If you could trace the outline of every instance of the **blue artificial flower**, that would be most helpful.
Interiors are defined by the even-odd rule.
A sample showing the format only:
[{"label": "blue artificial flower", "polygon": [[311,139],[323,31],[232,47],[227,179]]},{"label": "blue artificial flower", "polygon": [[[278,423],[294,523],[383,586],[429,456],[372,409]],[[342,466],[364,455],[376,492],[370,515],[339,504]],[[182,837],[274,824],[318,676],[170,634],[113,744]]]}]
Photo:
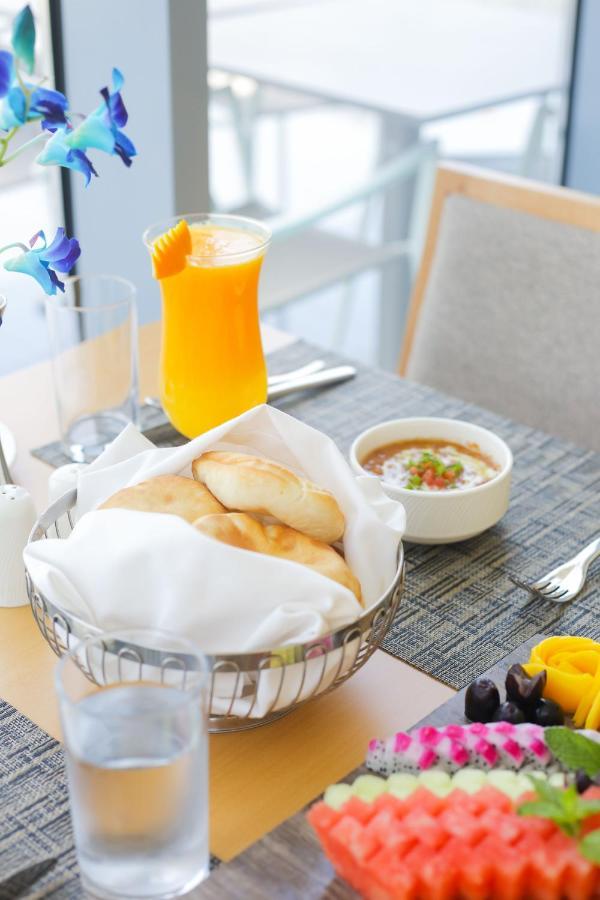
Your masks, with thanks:
[{"label": "blue artificial flower", "polygon": [[11,86],[13,78],[13,61],[12,54],[7,51],[0,51],[0,98],[4,98],[7,94]]},{"label": "blue artificial flower", "polygon": [[70,145],[85,151],[91,147],[113,155],[118,155],[127,167],[131,165],[132,159],[137,153],[135,146],[121,129],[127,123],[128,114],[120,93],[125,80],[119,69],[113,68],[112,74],[113,82],[113,90],[112,94],[106,86],[100,92],[104,101],[78,126],[74,130],[70,138]]},{"label": "blue artificial flower", "polygon": [[57,127],[67,125],[66,114],[68,103],[66,97],[58,91],[29,84],[24,85],[30,92],[29,109],[25,94],[17,79],[13,56],[7,51],[0,51],[0,130],[7,131],[31,121],[42,120],[42,127],[49,131],[55,131]]},{"label": "blue artificial flower", "polygon": [[0,51],[0,130],[8,131],[23,124],[25,120],[25,108],[26,104],[25,97],[16,79],[13,55],[7,51]]},{"label": "blue artificial flower", "polygon": [[93,175],[98,175],[91,161],[84,151],[73,147],[70,141],[74,131],[68,127],[64,129],[58,129],[47,142],[35,161],[41,165],[57,165],[77,171],[84,175],[87,187]]},{"label": "blue artificial flower", "polygon": [[120,128],[126,124],[128,115],[120,93],[124,80],[119,69],[113,69],[113,93],[106,87],[100,91],[104,101],[75,128],[68,124],[64,128],[58,127],[37,158],[37,162],[42,165],[60,165],[81,172],[84,176],[88,185],[92,176],[97,174],[86,152],[91,149],[96,149],[111,155],[118,155],[127,166],[131,166],[132,158],[137,152],[134,145]]},{"label": "blue artificial flower", "polygon": [[[47,295],[55,295],[57,288],[64,292],[64,283],[57,277],[56,272],[68,273],[71,269],[80,255],[80,247],[77,239],[66,237],[64,229],[59,227],[52,243],[48,246],[44,231],[40,231],[31,238],[29,251],[25,249],[21,253],[4,264],[6,270],[27,274],[36,279]],[[44,246],[34,248],[40,238]]]},{"label": "blue artificial flower", "polygon": [[131,166],[133,156],[137,155],[136,149],[132,142],[120,129],[125,126],[128,120],[128,114],[120,93],[125,80],[119,69],[113,68],[113,91],[112,95],[106,86],[100,92],[105,100],[105,110],[100,107],[97,111],[97,115],[101,116],[110,127],[115,141],[115,147],[114,151],[122,160],[127,167]]},{"label": "blue artificial flower", "polygon": [[28,4],[26,5],[16,17],[13,24],[12,39],[12,46],[16,56],[22,61],[26,69],[30,74],[33,72],[35,59],[35,40],[36,34],[34,17]]},{"label": "blue artificial flower", "polygon": [[53,133],[58,127],[67,125],[66,113],[68,106],[68,102],[65,96],[60,92],[52,89],[38,87],[32,90],[28,120],[31,121],[37,118],[42,118],[41,127]]}]

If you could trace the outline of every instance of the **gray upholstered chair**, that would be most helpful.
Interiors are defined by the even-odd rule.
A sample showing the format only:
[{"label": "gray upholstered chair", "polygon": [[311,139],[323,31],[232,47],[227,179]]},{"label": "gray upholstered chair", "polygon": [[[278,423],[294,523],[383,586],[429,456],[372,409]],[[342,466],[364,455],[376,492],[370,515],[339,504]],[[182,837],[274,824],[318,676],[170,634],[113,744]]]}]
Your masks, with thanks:
[{"label": "gray upholstered chair", "polygon": [[514,419],[600,451],[600,198],[460,166],[439,167],[422,264],[411,302],[400,366],[400,374],[496,411]]}]

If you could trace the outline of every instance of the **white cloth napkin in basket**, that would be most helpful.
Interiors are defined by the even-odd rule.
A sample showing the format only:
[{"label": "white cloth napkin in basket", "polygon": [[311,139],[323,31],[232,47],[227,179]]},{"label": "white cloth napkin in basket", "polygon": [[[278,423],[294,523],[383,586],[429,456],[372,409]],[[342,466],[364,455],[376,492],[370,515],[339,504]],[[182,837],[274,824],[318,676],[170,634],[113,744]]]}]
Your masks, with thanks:
[{"label": "white cloth napkin in basket", "polygon": [[[388,499],[376,477],[355,477],[335,444],[327,436],[270,406],[259,406],[178,448],[157,448],[130,425],[79,478],[74,530],[68,540],[48,539],[28,545],[23,555],[34,583],[55,605],[105,630],[158,627],[195,641],[207,654],[262,651],[314,639],[355,620],[363,611],[351,591],[300,564],[235,548],[206,537],[179,517],[117,509],[97,510],[97,506],[120,488],[160,474],[191,475],[191,462],[208,448],[258,454],[280,462],[333,493],[347,518],[343,554],[361,584],[366,608],[376,602],[391,584],[396,570],[397,552],[405,521],[403,506]],[[252,709],[252,716],[261,716],[272,700],[268,686]],[[232,692],[232,676],[221,676],[223,703],[227,710]],[[243,685],[238,685],[233,712],[246,715]],[[277,699],[282,707],[293,685]]]}]

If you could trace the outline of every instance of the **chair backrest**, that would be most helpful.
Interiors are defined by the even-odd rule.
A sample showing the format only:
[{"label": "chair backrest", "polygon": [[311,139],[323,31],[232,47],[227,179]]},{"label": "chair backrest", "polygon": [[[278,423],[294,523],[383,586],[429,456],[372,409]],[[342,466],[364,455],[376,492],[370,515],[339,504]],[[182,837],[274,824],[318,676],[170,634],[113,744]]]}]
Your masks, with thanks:
[{"label": "chair backrest", "polygon": [[422,262],[411,301],[400,364],[402,375],[600,451],[600,198],[463,166],[450,165],[439,167]]}]

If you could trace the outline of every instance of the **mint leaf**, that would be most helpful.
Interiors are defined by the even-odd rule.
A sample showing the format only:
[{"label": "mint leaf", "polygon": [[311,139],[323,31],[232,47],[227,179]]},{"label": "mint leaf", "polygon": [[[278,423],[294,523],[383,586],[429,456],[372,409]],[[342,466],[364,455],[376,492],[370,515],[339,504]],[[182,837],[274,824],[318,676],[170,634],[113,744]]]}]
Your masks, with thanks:
[{"label": "mint leaf", "polygon": [[518,807],[518,814],[525,816],[531,815],[549,819],[555,821],[562,818],[562,810],[553,803],[542,801],[526,801]]},{"label": "mint leaf", "polygon": [[517,810],[520,815],[528,816],[529,815],[547,819],[553,822],[563,831],[568,835],[572,837],[576,836],[578,832],[578,827],[577,820],[568,814],[562,807],[550,802],[542,801],[532,801],[521,804]]},{"label": "mint leaf", "polygon": [[16,56],[23,62],[28,73],[33,74],[35,53],[35,39],[36,35],[34,18],[29,5],[26,5],[16,17],[13,24],[12,39],[12,46]]},{"label": "mint leaf", "polygon": [[564,814],[569,821],[576,822],[588,814],[581,809],[579,797],[576,787],[573,783],[562,792],[562,806]]},{"label": "mint leaf", "polygon": [[579,843],[579,850],[584,857],[598,865],[600,865],[600,829],[599,829],[587,834]]},{"label": "mint leaf", "polygon": [[534,789],[537,794],[543,801],[554,804],[562,813],[563,810],[563,797],[566,791],[562,788],[554,787],[544,778],[540,778],[529,775],[529,779],[532,784]]},{"label": "mint leaf", "polygon": [[575,785],[571,785],[565,789],[554,787],[545,780],[529,776],[537,795],[542,799],[527,802],[521,805],[518,809],[519,814],[536,816],[552,820],[562,831],[571,836],[576,836],[579,831],[579,824],[588,816],[594,813],[594,801],[590,801],[587,807],[577,793]]},{"label": "mint leaf", "polygon": [[565,727],[550,727],[545,729],[545,739],[548,746],[558,760],[571,770],[583,769],[589,777],[594,777],[600,773],[600,744],[580,734]]}]

